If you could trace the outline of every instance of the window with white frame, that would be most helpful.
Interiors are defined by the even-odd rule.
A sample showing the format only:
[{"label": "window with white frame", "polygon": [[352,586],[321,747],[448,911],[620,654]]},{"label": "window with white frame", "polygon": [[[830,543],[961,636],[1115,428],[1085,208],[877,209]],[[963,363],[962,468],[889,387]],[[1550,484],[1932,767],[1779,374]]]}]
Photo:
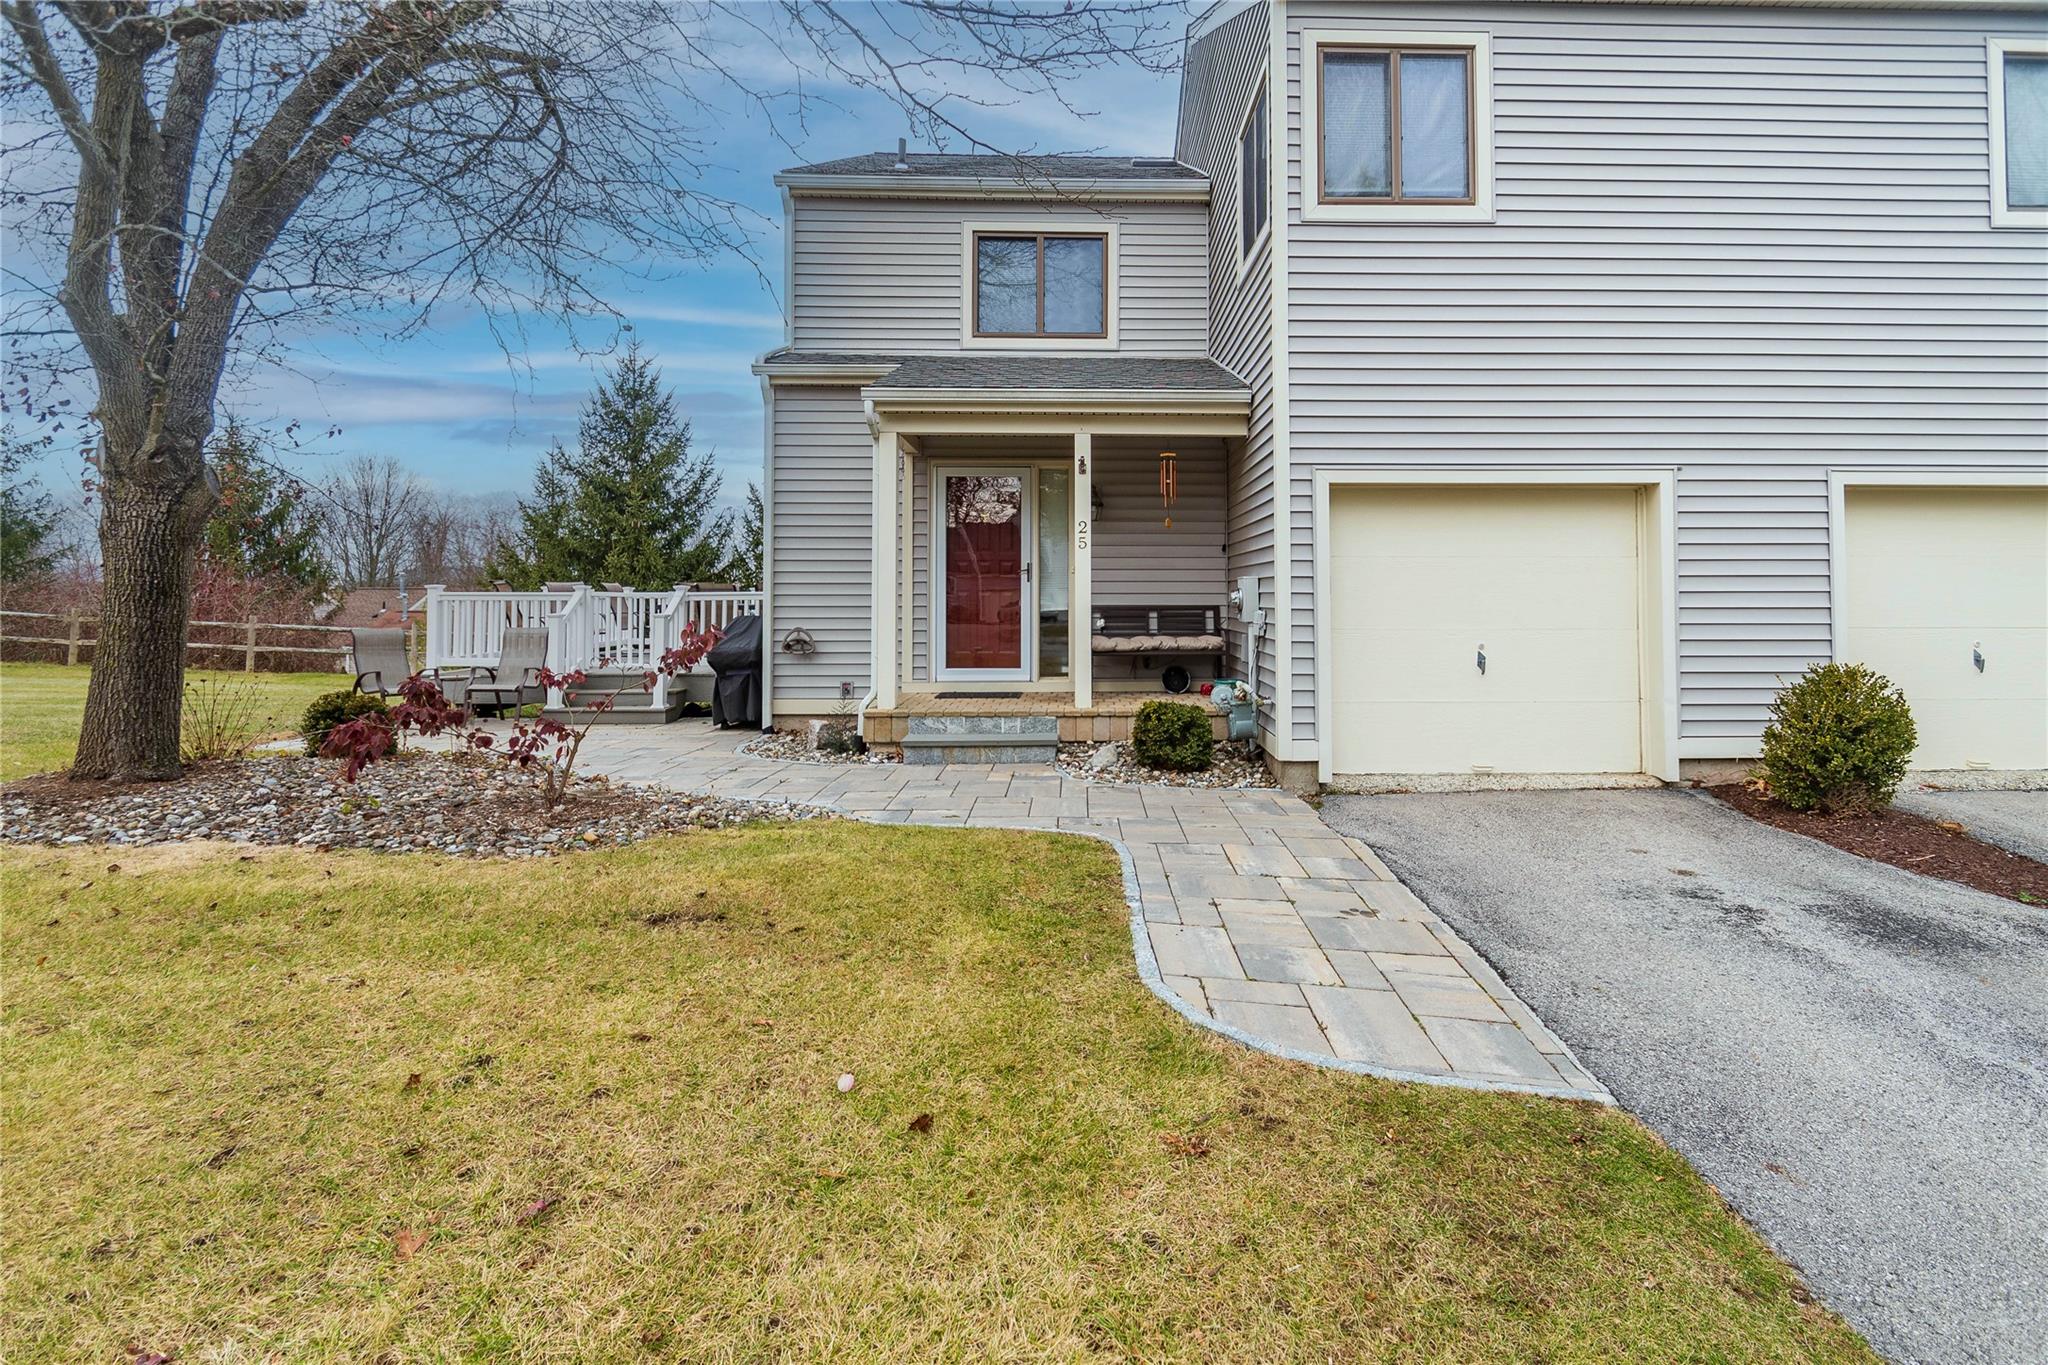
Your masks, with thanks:
[{"label": "window with white frame", "polygon": [[1409,32],[1360,29],[1304,33],[1306,147],[1310,167],[1302,211],[1309,218],[1373,221],[1491,221],[1493,209],[1489,37],[1482,33]]},{"label": "window with white frame", "polygon": [[973,238],[973,333],[979,337],[1046,337],[1101,338],[1107,336],[1109,245],[1107,233],[1031,233],[979,232]]},{"label": "window with white frame", "polygon": [[1987,48],[1989,102],[1991,222],[2000,227],[2048,227],[2048,41],[2029,39],[1991,39]]},{"label": "window with white frame", "polygon": [[1268,218],[1269,174],[1266,90],[1262,87],[1254,101],[1241,131],[1239,148],[1241,244],[1242,255],[1249,257],[1265,229]]}]

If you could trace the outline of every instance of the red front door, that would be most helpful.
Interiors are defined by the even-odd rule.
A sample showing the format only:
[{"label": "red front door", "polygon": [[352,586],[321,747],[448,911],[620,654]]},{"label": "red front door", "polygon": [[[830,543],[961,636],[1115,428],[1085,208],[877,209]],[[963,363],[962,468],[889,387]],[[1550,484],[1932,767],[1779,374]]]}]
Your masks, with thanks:
[{"label": "red front door", "polygon": [[1023,474],[950,474],[943,476],[944,666],[945,670],[1022,674],[1025,652],[1026,483]]}]

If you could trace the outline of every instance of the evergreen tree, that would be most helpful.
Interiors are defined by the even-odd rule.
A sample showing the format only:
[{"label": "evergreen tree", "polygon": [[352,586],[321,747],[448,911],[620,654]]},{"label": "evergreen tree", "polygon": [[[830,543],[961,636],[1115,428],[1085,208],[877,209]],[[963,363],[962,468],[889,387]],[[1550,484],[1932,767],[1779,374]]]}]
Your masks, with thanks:
[{"label": "evergreen tree", "polygon": [[761,490],[757,484],[750,483],[745,504],[740,515],[734,539],[733,554],[723,577],[740,588],[757,590],[761,587],[764,540],[764,511]]},{"label": "evergreen tree", "polygon": [[49,495],[41,492],[34,478],[20,478],[20,471],[42,443],[31,440],[17,440],[10,434],[0,438],[0,582],[15,583],[39,578],[51,572],[61,548],[50,542],[59,520]]},{"label": "evergreen tree", "polygon": [[219,498],[204,532],[204,557],[246,579],[281,578],[314,592],[325,588],[330,574],[317,546],[320,526],[300,484],[266,464],[258,455],[256,437],[231,418],[208,454],[220,486]]},{"label": "evergreen tree", "polygon": [[517,543],[502,544],[486,563],[486,575],[529,588],[546,581],[619,582],[635,588],[656,589],[680,582],[715,579],[728,563],[734,518],[715,509],[721,482],[710,456],[690,453],[690,423],[678,417],[674,397],[662,384],[660,372],[635,344],[612,368],[583,409],[576,451],[557,443],[537,470],[532,499],[520,501]]}]

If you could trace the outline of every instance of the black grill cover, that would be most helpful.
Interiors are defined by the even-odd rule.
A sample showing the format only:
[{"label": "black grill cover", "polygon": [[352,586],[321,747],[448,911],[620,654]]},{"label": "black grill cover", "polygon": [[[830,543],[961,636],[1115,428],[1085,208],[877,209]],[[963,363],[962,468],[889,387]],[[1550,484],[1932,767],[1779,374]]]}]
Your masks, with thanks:
[{"label": "black grill cover", "polygon": [[760,727],[762,716],[762,623],[759,615],[750,614],[736,617],[705,657],[715,676],[712,694],[712,719],[721,729],[735,726]]}]

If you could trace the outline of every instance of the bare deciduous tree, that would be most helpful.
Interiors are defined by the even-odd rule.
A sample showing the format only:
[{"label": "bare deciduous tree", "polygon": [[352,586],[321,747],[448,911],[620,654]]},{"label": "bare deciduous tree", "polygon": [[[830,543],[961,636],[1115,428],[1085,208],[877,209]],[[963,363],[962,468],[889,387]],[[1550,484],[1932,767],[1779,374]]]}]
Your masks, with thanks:
[{"label": "bare deciduous tree", "polygon": [[351,586],[386,585],[409,558],[431,498],[428,489],[394,459],[364,455],[353,458],[321,486],[321,547],[341,583]]},{"label": "bare deciduous tree", "polygon": [[[439,303],[479,308],[516,351],[523,316],[607,312],[594,277],[624,260],[679,264],[747,246],[748,215],[701,190],[703,139],[688,124],[715,124],[714,94],[734,92],[764,108],[805,108],[804,78],[824,73],[891,98],[927,137],[980,146],[959,115],[978,103],[947,88],[970,75],[1020,97],[1057,96],[1062,78],[1113,61],[1168,66],[1179,50],[1164,29],[1180,0],[1069,0],[1029,6],[974,0],[905,0],[899,4],[518,0],[0,0],[9,42],[0,66],[0,95],[11,115],[5,189],[21,232],[47,246],[41,277],[10,264],[9,281],[41,299],[9,308],[10,362],[17,372],[46,359],[52,377],[82,367],[94,388],[105,605],[74,777],[168,777],[178,772],[179,701],[195,549],[216,494],[204,457],[223,373],[233,361],[277,357],[297,323],[343,310],[392,336],[425,326]],[[792,66],[788,85],[736,75],[718,25],[766,34]]]}]

